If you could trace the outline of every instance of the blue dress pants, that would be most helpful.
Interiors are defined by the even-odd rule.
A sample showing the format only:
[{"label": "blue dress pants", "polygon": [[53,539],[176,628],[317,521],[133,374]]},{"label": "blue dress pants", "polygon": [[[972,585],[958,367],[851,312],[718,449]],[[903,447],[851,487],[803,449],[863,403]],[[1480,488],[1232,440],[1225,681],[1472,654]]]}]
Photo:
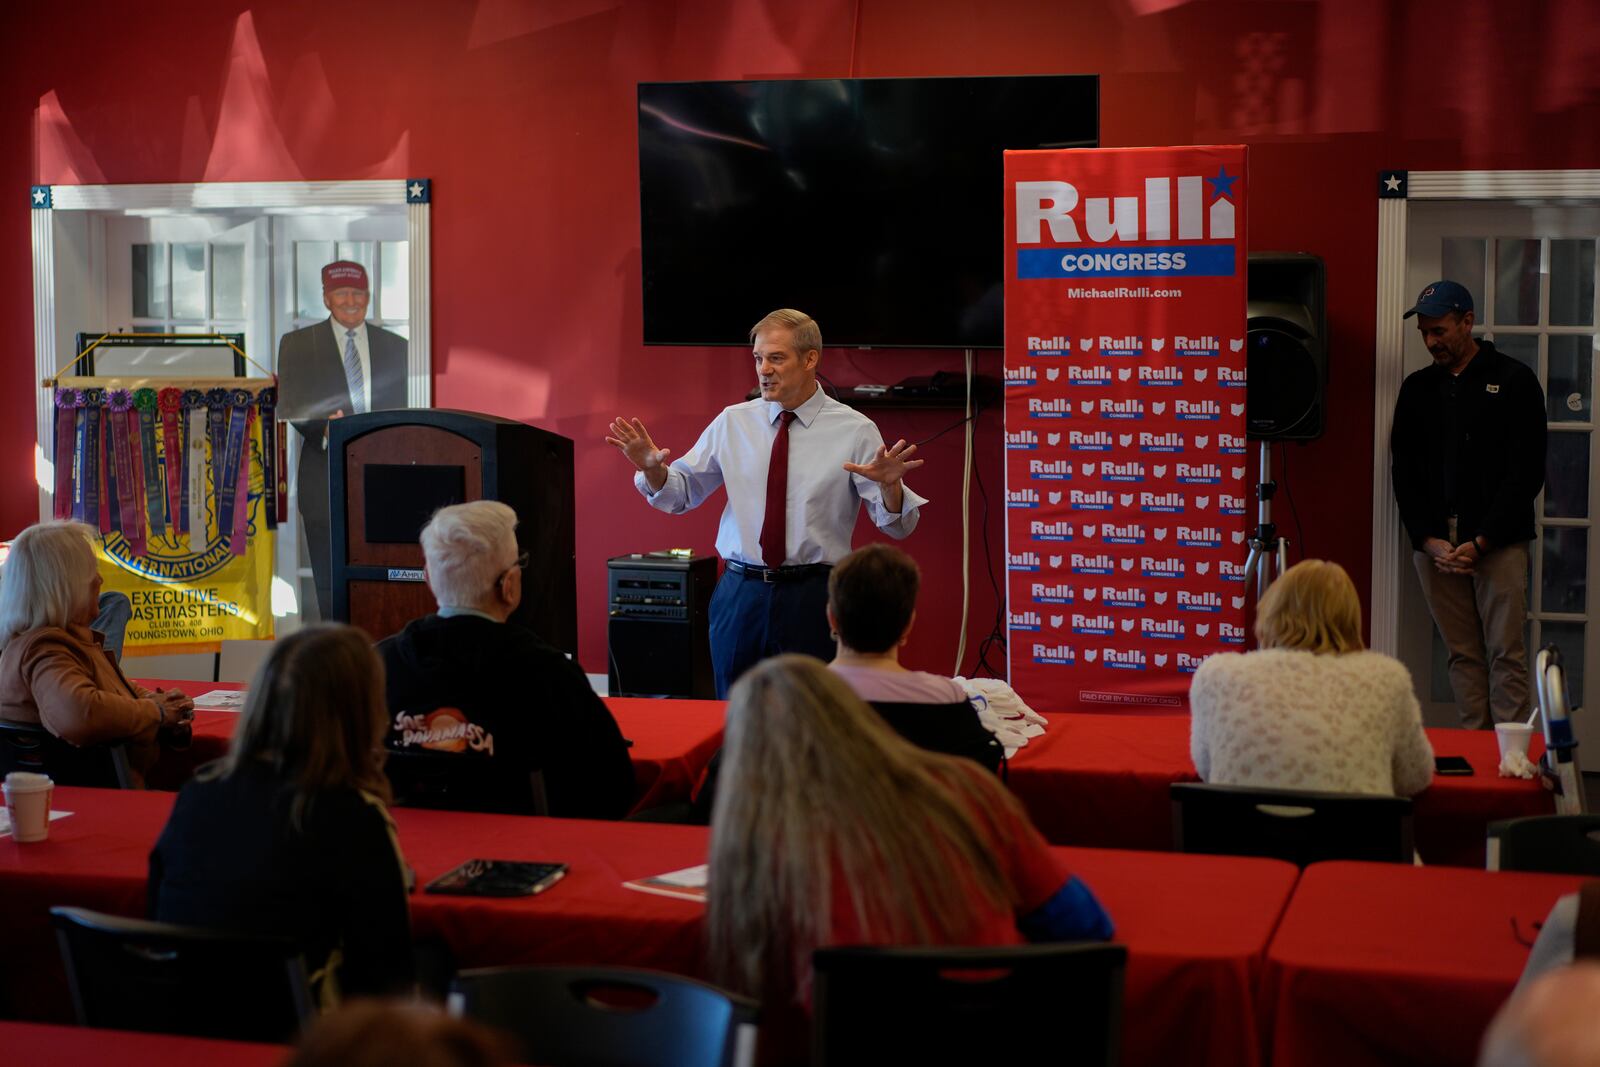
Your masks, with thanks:
[{"label": "blue dress pants", "polygon": [[733,683],[747,669],[766,657],[788,652],[808,654],[829,662],[836,649],[826,619],[828,572],[820,570],[790,580],[767,583],[759,577],[748,577],[729,569],[721,576],[709,606],[709,636],[717,698],[725,699]]}]

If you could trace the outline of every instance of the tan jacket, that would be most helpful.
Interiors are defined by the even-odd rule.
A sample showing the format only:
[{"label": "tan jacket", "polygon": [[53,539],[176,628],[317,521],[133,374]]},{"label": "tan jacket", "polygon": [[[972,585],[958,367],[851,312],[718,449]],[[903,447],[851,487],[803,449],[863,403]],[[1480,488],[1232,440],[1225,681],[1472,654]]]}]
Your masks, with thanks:
[{"label": "tan jacket", "polygon": [[163,715],[152,693],[128,681],[111,655],[104,650],[100,633],[76,624],[65,627],[43,627],[14,636],[0,653],[0,719],[42,725],[52,734],[76,746],[126,742],[129,762],[138,784],[159,754],[157,731]]}]

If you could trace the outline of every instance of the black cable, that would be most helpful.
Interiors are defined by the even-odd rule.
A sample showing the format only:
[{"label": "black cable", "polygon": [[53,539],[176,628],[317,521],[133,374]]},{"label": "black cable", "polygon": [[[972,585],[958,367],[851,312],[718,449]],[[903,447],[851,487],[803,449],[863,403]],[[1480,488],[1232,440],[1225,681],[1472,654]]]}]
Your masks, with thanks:
[{"label": "black cable", "polygon": [[981,405],[974,408],[971,415],[963,418],[947,426],[928,437],[915,443],[916,447],[921,447],[956,429],[963,427],[969,422],[974,422],[985,409]]},{"label": "black cable", "polygon": [[1288,446],[1286,442],[1280,442],[1281,447],[1280,454],[1282,473],[1281,480],[1289,507],[1294,520],[1300,551],[1300,560],[1307,559],[1303,529],[1297,507],[1295,505],[1289,483],[1288,460]]}]

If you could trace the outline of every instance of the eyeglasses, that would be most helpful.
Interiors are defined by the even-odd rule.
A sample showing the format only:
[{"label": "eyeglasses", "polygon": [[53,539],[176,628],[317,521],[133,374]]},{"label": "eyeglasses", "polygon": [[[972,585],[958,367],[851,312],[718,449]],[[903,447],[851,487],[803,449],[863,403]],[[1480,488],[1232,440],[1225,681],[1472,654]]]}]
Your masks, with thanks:
[{"label": "eyeglasses", "polygon": [[530,553],[525,551],[520,554],[511,566],[497,576],[495,583],[497,586],[502,579],[514,569],[525,570],[529,564],[530,560]]}]

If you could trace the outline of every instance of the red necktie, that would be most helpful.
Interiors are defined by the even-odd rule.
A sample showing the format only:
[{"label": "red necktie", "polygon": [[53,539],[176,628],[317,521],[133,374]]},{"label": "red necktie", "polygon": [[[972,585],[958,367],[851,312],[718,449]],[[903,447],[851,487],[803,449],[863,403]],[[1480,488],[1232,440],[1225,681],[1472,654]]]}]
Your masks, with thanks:
[{"label": "red necktie", "polygon": [[796,416],[793,411],[785,410],[779,413],[779,425],[772,447],[769,464],[764,520],[760,540],[763,561],[768,568],[782,567],[786,554],[786,501],[788,477],[789,429]]}]

